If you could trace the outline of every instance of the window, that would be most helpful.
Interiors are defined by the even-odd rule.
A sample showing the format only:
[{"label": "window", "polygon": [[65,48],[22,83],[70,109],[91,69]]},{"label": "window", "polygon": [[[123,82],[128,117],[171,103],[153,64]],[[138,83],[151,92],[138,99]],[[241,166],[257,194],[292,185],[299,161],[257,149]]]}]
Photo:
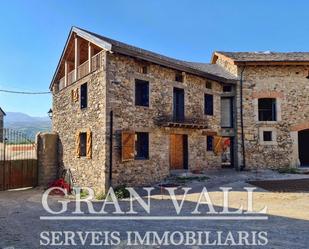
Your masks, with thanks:
[{"label": "window", "polygon": [[135,80],[135,105],[140,106],[149,106],[149,82],[147,81],[139,80]]},{"label": "window", "polygon": [[226,128],[232,128],[233,126],[233,98],[231,97],[221,97],[221,127]]},{"label": "window", "polygon": [[176,88],[174,88],[173,91],[173,118],[175,122],[183,122],[185,118],[185,108],[184,89]]},{"label": "window", "polygon": [[87,134],[86,132],[82,132],[79,134],[80,138],[80,155],[81,157],[85,157],[86,155],[86,148],[87,138]]},{"label": "window", "polygon": [[135,137],[135,159],[148,159],[149,157],[149,134],[145,132],[136,132]]},{"label": "window", "polygon": [[80,90],[80,108],[82,109],[87,108],[88,102],[87,104],[88,100],[88,96],[87,83],[85,83],[81,85]]},{"label": "window", "polygon": [[212,136],[207,136],[207,151],[213,151],[213,141],[214,137]]},{"label": "window", "polygon": [[232,86],[230,85],[223,85],[223,92],[232,92]]},{"label": "window", "polygon": [[275,121],[277,120],[276,113],[276,99],[272,98],[262,98],[258,100],[258,117],[259,121]]},{"label": "window", "polygon": [[272,141],[272,131],[263,131],[263,141]]},{"label": "window", "polygon": [[147,74],[148,72],[148,67],[146,66],[142,66],[142,70],[141,70],[143,74]]},{"label": "window", "polygon": [[213,95],[207,94],[205,94],[204,99],[204,113],[207,115],[213,115]]},{"label": "window", "polygon": [[207,81],[205,85],[207,89],[212,89],[212,82]]},{"label": "window", "polygon": [[92,155],[92,133],[89,128],[86,132],[82,131],[78,131],[76,134],[76,156],[79,157],[86,157],[89,159],[91,159]]},{"label": "window", "polygon": [[183,82],[183,77],[182,73],[176,73],[175,77],[175,81],[182,82]]}]

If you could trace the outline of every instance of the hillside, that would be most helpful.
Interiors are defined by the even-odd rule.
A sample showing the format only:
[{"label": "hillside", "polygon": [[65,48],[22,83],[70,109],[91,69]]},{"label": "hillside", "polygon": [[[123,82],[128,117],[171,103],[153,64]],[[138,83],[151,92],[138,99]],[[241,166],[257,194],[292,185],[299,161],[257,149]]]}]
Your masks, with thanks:
[{"label": "hillside", "polygon": [[8,112],[5,114],[7,114],[4,119],[4,127],[20,131],[33,141],[34,139],[36,134],[41,131],[50,131],[51,129],[51,121],[48,116],[44,117],[33,117],[23,113],[17,112]]}]

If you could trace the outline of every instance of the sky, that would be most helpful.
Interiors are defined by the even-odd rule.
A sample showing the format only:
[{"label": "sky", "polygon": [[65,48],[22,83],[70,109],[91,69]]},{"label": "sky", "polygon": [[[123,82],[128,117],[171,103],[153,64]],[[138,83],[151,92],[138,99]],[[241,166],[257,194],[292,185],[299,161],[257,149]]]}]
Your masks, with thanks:
[{"label": "sky", "polygon": [[[47,91],[71,27],[75,26],[83,28],[123,42],[179,59],[201,62],[209,62],[213,51],[276,51],[280,52],[291,51],[309,51],[309,1],[305,0],[219,0],[115,0],[111,1],[95,0],[0,0],[0,89],[23,91]],[[45,116],[52,104],[51,95],[32,95],[28,96],[4,93],[0,93],[0,106],[7,112],[23,112],[32,116]]]}]

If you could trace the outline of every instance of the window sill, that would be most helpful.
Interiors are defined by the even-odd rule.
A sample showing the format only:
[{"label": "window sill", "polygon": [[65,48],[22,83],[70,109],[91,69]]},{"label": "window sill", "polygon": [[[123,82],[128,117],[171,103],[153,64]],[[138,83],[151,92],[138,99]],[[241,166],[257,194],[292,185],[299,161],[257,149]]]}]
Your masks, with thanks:
[{"label": "window sill", "polygon": [[277,146],[278,145],[277,141],[261,141],[259,144],[263,146]]},{"label": "window sill", "polygon": [[265,125],[269,124],[268,125],[274,124],[272,125],[278,124],[278,121],[256,121],[257,124],[267,124]]},{"label": "window sill", "polygon": [[148,106],[144,105],[146,106],[142,105],[136,105],[135,103],[135,107],[140,108],[149,109],[150,108],[148,104]]},{"label": "window sill", "polygon": [[134,158],[135,161],[148,161],[150,159],[148,158]]}]

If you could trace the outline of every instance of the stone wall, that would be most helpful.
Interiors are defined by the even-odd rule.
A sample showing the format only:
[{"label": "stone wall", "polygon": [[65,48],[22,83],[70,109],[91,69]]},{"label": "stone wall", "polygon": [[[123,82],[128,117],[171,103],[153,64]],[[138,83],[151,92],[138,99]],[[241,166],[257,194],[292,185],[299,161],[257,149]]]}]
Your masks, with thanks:
[{"label": "stone wall", "polygon": [[[58,92],[53,92],[53,131],[59,133],[59,163],[61,168],[70,168],[77,185],[91,187],[95,188],[97,192],[105,191],[106,185],[105,177],[106,149],[106,84],[106,57],[103,53],[103,65],[101,68]],[[92,133],[92,158],[81,157],[77,157],[76,152],[76,132],[90,129]],[[73,101],[71,95],[72,90],[80,89],[80,85],[87,82],[88,84],[88,107],[84,109],[80,109],[80,99]]]},{"label": "stone wall", "polygon": [[[198,118],[207,122],[210,130],[220,133],[220,95],[222,91],[222,86],[216,82],[212,82],[212,90],[206,89],[205,85],[206,79],[188,74],[185,75],[185,79],[183,83],[175,81],[175,70],[152,64],[148,64],[148,70],[147,74],[139,73],[142,63],[132,58],[114,53],[115,54],[108,54],[108,79],[107,83],[108,87],[108,112],[113,109],[114,119],[113,175],[113,181],[114,185],[122,184],[135,185],[139,185],[148,184],[162,179],[168,175],[170,170],[169,161],[169,135],[173,133],[184,134],[188,134],[189,170],[212,168],[221,166],[221,160],[220,156],[215,156],[213,152],[206,152],[206,136],[202,134],[201,130],[174,128],[164,128],[156,124],[156,119],[160,116],[171,116],[173,105],[173,87],[183,88],[185,92],[185,116]],[[125,162],[121,162],[121,131],[126,129],[143,132],[149,132],[150,139],[149,144],[149,160],[137,160]],[[134,106],[134,91],[135,79],[137,79],[149,81],[150,93],[150,102],[149,107]],[[208,92],[214,94],[214,116],[209,116],[204,115],[204,93]]]},{"label": "stone wall", "polygon": [[43,133],[38,133],[36,137],[37,150],[38,168],[38,185],[46,187],[50,185],[53,181],[57,179],[59,175],[58,158],[58,133]]},{"label": "stone wall", "polygon": [[[252,168],[275,168],[291,166],[296,166],[299,164],[298,155],[297,130],[304,128],[309,121],[309,88],[307,79],[309,66],[275,66],[267,65],[265,66],[246,66],[244,73],[244,127],[247,167]],[[258,98],[268,98],[266,97],[276,98],[277,102],[277,121],[258,121]],[[273,131],[276,140],[271,143],[264,143],[261,138],[262,130]],[[237,125],[238,123],[238,147],[240,164],[242,164],[241,148],[240,117],[238,113]],[[238,84],[237,89],[237,108],[239,114],[240,111],[240,87]],[[229,66],[225,66],[230,72],[235,73],[235,69]],[[224,66],[222,59],[218,62]],[[238,76],[240,76],[240,68],[238,68]]]},{"label": "stone wall", "polygon": [[[309,91],[307,75],[309,67],[299,66],[261,66],[257,67],[247,67],[245,70],[245,79],[244,92],[245,104],[244,109],[245,117],[244,121],[245,125],[246,143],[248,163],[251,167],[283,167],[291,165],[295,162],[295,156],[298,157],[297,153],[293,152],[293,139],[291,135],[292,127],[309,121]],[[265,122],[258,121],[257,114],[257,98],[262,97],[270,97],[277,98],[277,122]],[[265,129],[274,130],[276,134],[276,143],[269,145],[262,145],[258,130]]]}]

